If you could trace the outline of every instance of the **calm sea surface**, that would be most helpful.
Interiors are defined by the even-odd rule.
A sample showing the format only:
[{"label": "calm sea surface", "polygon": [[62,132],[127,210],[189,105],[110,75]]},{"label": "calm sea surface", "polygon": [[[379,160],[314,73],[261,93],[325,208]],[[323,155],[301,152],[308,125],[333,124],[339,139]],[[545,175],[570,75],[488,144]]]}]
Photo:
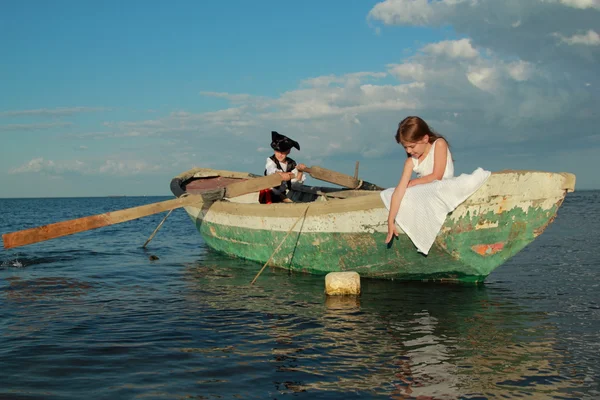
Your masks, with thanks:
[{"label": "calm sea surface", "polygon": [[[164,215],[158,215],[13,250],[0,250],[0,399],[106,399],[351,398],[446,399],[521,398],[600,399],[600,191],[583,191],[569,194],[556,220],[540,238],[487,278],[485,285],[421,284],[363,279],[363,295],[357,300],[325,299],[323,278],[266,269],[253,288],[248,285],[262,265],[226,257],[208,249],[183,210],[175,210],[146,250],[140,248]],[[127,197],[117,198],[0,199],[0,234],[36,226],[168,199],[164,197]]]}]

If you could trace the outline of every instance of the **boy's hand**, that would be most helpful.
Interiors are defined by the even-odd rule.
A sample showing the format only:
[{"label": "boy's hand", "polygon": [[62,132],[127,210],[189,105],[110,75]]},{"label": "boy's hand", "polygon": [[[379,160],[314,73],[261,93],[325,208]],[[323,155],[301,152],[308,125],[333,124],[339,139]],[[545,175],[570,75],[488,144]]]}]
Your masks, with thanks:
[{"label": "boy's hand", "polygon": [[290,172],[279,172],[279,174],[282,178],[283,180],[287,181],[291,180],[294,176],[295,175]]},{"label": "boy's hand", "polygon": [[296,168],[297,168],[298,171],[302,172],[306,169],[306,165],[302,163],[300,164],[298,164]]}]

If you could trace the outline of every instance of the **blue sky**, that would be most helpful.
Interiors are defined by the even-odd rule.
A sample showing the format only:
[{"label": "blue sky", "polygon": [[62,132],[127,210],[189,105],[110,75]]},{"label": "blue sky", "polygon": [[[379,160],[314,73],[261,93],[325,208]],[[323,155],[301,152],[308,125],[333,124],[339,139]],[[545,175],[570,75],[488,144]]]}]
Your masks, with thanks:
[{"label": "blue sky", "polygon": [[245,1],[216,2],[198,1],[152,2],[4,1],[0,15],[0,46],[3,55],[0,70],[0,134],[3,138],[0,162],[0,197],[139,195],[169,194],[169,181],[175,175],[196,166],[262,173],[273,129],[300,141],[302,151],[291,154],[297,161],[353,174],[355,161],[359,161],[362,178],[384,186],[393,186],[399,177],[405,155],[392,138],[398,122],[408,115],[420,115],[450,141],[457,173],[470,172],[478,166],[491,170],[526,169],[576,172],[578,189],[600,189],[599,80],[597,67],[600,57],[600,2],[596,0],[534,0],[523,2],[499,2],[491,0],[414,0],[352,1],[317,2]]}]

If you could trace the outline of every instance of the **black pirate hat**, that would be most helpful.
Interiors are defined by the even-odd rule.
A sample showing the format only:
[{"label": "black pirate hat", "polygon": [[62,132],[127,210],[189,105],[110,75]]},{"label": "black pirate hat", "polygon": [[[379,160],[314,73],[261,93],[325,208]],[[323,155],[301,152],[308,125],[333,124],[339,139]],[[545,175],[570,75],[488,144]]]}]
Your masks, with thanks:
[{"label": "black pirate hat", "polygon": [[285,152],[289,150],[293,147],[300,150],[300,146],[299,143],[289,138],[284,135],[282,135],[275,131],[272,131],[272,141],[271,146],[274,150],[278,151]]}]

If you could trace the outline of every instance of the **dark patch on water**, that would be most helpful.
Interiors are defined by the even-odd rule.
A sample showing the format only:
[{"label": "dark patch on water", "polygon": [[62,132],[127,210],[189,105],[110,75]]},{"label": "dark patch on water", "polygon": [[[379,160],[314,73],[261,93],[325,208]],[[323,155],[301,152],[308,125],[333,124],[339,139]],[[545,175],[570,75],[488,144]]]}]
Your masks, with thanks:
[{"label": "dark patch on water", "polygon": [[86,294],[93,287],[90,284],[72,279],[67,279],[60,277],[44,277],[30,280],[26,280],[16,277],[5,278],[9,285],[3,289],[7,298],[11,300],[39,300],[51,298],[56,299],[63,299],[75,296],[80,296]]}]

